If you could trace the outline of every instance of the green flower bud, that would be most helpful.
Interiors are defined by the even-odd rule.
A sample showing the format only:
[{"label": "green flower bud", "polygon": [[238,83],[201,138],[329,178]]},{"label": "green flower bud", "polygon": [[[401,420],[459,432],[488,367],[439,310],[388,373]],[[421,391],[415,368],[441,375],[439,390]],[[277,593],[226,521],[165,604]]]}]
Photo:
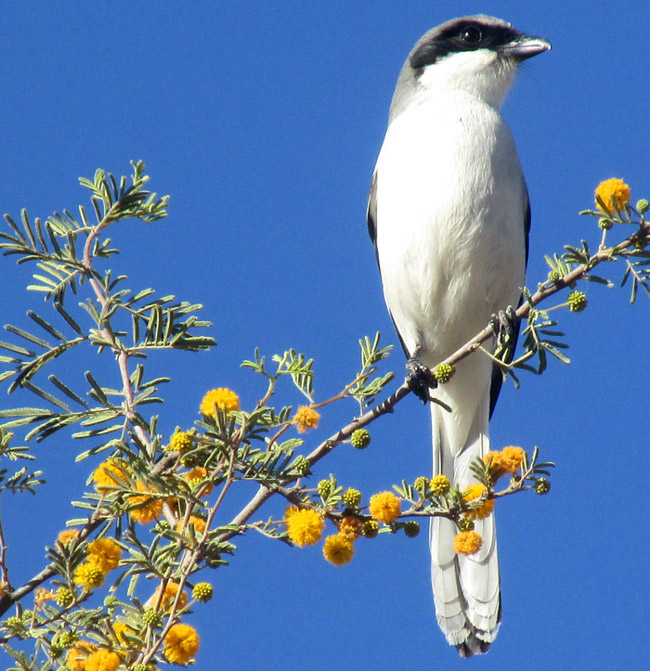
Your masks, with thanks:
[{"label": "green flower bud", "polygon": [[461,531],[470,531],[474,530],[474,524],[473,520],[467,517],[462,517],[458,522],[458,526]]},{"label": "green flower bud", "polygon": [[609,219],[604,217],[601,217],[598,222],[598,226],[603,230],[609,230],[613,227],[613,222]]},{"label": "green flower bud", "polygon": [[404,523],[404,532],[407,537],[412,538],[417,537],[420,532],[420,526],[418,522],[413,520],[410,520]]},{"label": "green flower bud", "polygon": [[67,631],[67,630],[60,633],[58,637],[58,644],[65,648],[71,647],[75,644],[78,639],[78,634],[74,631]]},{"label": "green flower bud", "polygon": [[551,270],[548,274],[547,278],[549,282],[556,282],[560,280],[561,278],[561,274],[559,271],[555,270]]},{"label": "green flower bud", "polygon": [[549,480],[545,478],[538,478],[535,482],[535,490],[537,494],[542,495],[548,494],[551,488],[551,484]]},{"label": "green flower bud", "polygon": [[15,616],[10,616],[5,622],[5,626],[8,628],[16,630],[16,629],[20,629],[24,627],[23,622],[21,617]]},{"label": "green flower bud", "polygon": [[358,449],[363,449],[367,447],[371,441],[371,436],[369,432],[365,429],[356,429],[352,434],[350,439],[353,446]]},{"label": "green flower bud", "polygon": [[57,605],[63,608],[67,608],[73,603],[74,599],[74,594],[69,588],[65,587],[61,587],[56,591],[55,601]]},{"label": "green flower bud", "polygon": [[369,520],[363,523],[362,530],[361,530],[363,535],[367,538],[373,538],[377,536],[380,528],[379,523],[374,520]]},{"label": "green flower bud", "polygon": [[637,209],[639,213],[643,214],[648,211],[649,208],[650,210],[650,204],[648,200],[646,199],[642,199],[637,202],[636,209]]},{"label": "green flower bud", "polygon": [[119,602],[119,599],[114,595],[109,595],[107,596],[106,596],[103,602],[104,607],[109,608],[107,609],[112,609],[118,606]]},{"label": "green flower bud", "polygon": [[192,592],[192,597],[201,602],[207,602],[211,600],[214,592],[213,587],[210,583],[206,582],[202,582],[195,585]]},{"label": "green flower bud", "polygon": [[317,484],[317,489],[320,496],[324,499],[328,498],[332,491],[332,482],[329,480],[322,480]]},{"label": "green flower bud", "polygon": [[414,486],[418,493],[425,495],[429,488],[429,478],[422,476],[419,477],[414,480]]},{"label": "green flower bud", "polygon": [[433,371],[433,375],[437,382],[441,384],[447,383],[453,376],[455,372],[455,367],[452,365],[444,363],[440,363]]},{"label": "green flower bud", "polygon": [[567,297],[569,308],[571,312],[580,312],[584,310],[587,306],[587,300],[586,295],[582,292],[577,290],[570,293]]},{"label": "green flower bud", "polygon": [[362,498],[362,494],[359,490],[352,488],[348,488],[343,494],[342,499],[346,506],[353,508],[358,506]]},{"label": "green flower bud", "polygon": [[310,470],[310,463],[308,459],[303,456],[298,456],[296,460],[293,465],[294,470],[299,474],[303,476],[307,475]]},{"label": "green flower bud", "polygon": [[63,646],[57,643],[52,643],[50,646],[50,656],[54,659],[60,657],[64,650]]},{"label": "green flower bud", "polygon": [[159,626],[162,622],[161,616],[155,609],[151,608],[147,608],[143,613],[142,618],[143,624],[153,627]]}]

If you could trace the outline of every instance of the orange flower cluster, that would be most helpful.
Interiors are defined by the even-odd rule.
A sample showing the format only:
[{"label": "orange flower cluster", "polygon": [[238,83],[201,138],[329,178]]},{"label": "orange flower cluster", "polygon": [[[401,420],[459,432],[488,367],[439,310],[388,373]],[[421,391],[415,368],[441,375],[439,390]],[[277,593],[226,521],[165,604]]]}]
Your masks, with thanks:
[{"label": "orange flower cluster", "polygon": [[308,406],[300,406],[296,412],[292,421],[296,426],[298,433],[304,433],[318,426],[320,415],[316,410]]},{"label": "orange flower cluster", "polygon": [[[466,512],[466,516],[471,519],[485,519],[491,514],[492,514],[495,503],[495,499],[486,499],[481,505]],[[487,491],[484,485],[477,483],[468,486],[463,493],[463,500],[466,502],[470,502],[479,499],[485,495]]]},{"label": "orange flower cluster", "polygon": [[631,188],[622,179],[616,178],[611,178],[600,183],[596,189],[595,194],[596,203],[599,210],[603,211],[603,208],[598,201],[599,198],[610,212],[614,204],[619,210],[623,210],[625,206],[631,199]]},{"label": "orange flower cluster", "polygon": [[499,478],[507,473],[514,474],[518,471],[521,466],[525,455],[524,451],[521,447],[509,446],[499,451],[489,451],[483,458],[485,465],[490,464],[490,469],[491,473],[495,478]]},{"label": "orange flower cluster", "polygon": [[398,517],[401,511],[401,506],[399,498],[393,493],[389,491],[384,491],[370,497],[369,506],[369,511],[371,516],[374,520],[388,524],[393,523]]}]

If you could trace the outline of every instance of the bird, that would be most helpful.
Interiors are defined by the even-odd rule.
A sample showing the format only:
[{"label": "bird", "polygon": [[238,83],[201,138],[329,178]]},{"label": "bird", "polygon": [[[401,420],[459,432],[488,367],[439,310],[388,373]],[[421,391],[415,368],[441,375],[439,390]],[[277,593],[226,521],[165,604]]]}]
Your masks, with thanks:
[{"label": "bird", "polygon": [[[452,19],[428,31],[414,46],[401,69],[390,107],[388,125],[372,177],[367,216],[369,234],[375,248],[386,304],[407,358],[407,381],[411,389],[430,406],[433,450],[433,475],[445,475],[461,491],[475,480],[469,465],[490,450],[488,424],[502,384],[502,372],[486,354],[477,352],[459,362],[451,380],[430,393],[435,384],[431,370],[494,320],[507,328],[507,320],[502,319],[521,299],[527,261],[530,214],[528,191],[512,134],[500,110],[522,61],[552,48],[547,39],[522,33],[502,19],[481,14]],[[437,621],[447,640],[463,658],[489,651],[501,624],[500,582],[494,514],[475,523],[483,543],[478,553],[467,556],[454,552],[453,541],[458,529],[451,519],[432,516],[430,528],[431,572]],[[511,357],[519,328],[511,322],[510,337],[504,338]],[[494,353],[498,339],[496,335],[484,345]]]}]

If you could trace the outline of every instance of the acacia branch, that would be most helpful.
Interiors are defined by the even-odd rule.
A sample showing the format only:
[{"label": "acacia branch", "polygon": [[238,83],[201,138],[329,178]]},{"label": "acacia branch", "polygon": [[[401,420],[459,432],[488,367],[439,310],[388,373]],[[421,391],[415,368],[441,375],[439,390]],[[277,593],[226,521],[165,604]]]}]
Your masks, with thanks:
[{"label": "acacia branch", "polygon": [[[637,231],[614,246],[604,248],[604,237],[597,253],[590,257],[588,263],[580,264],[558,280],[540,284],[537,291],[529,297],[514,313],[514,322],[516,323],[528,318],[531,310],[544,301],[580,280],[585,279],[594,268],[604,262],[611,261],[616,255],[628,256],[638,243],[642,243],[650,237],[650,224],[641,222]],[[387,413],[391,413],[396,405],[411,392],[406,380],[400,387],[381,403],[356,418],[320,444],[306,457],[310,465],[314,465],[339,444],[348,439],[355,430],[364,427]],[[260,489],[231,521],[232,526],[241,526],[247,522],[273,494],[277,493],[277,487],[260,484]],[[441,363],[455,365],[470,355],[486,341],[496,335],[494,326],[489,324]],[[285,487],[298,480],[299,475],[281,481],[280,486]],[[223,540],[231,538],[241,532],[229,531],[222,535]]]}]

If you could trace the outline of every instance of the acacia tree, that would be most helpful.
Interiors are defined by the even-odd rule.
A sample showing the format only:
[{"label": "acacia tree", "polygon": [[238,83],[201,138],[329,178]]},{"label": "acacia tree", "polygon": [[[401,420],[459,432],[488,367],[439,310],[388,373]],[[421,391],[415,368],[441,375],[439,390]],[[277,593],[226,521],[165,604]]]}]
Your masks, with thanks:
[{"label": "acacia tree", "polygon": [[[29,289],[46,295],[48,315],[27,310],[34,330],[5,325],[12,342],[0,342],[4,367],[0,380],[11,392],[21,387],[38,399],[39,407],[11,407],[0,411],[0,493],[37,493],[43,474],[29,468],[35,445],[59,435],[70,436],[78,460],[93,460],[86,489],[73,504],[80,512],[47,551],[41,572],[23,584],[14,584],[6,553],[7,543],[0,518],[0,643],[16,669],[68,669],[78,671],[157,668],[158,664],[188,665],[198,653],[200,635],[183,619],[198,603],[210,600],[213,590],[207,571],[224,566],[236,552],[237,537],[252,531],[297,546],[315,545],[323,539],[323,557],[337,566],[351,561],[357,540],[399,531],[417,536],[421,517],[446,516],[458,524],[455,551],[470,554],[480,549],[481,539],[472,521],[491,514],[498,498],[529,490],[542,494],[549,492],[549,463],[539,463],[536,447],[530,454],[512,445],[473,463],[476,484],[460,492],[443,476],[398,483],[366,499],[357,488],[342,489],[333,475],[318,481],[315,466],[339,445],[347,443],[362,450],[371,442],[367,426],[394,407],[410,392],[406,384],[381,399],[394,374],[379,371],[391,348],[381,346],[379,335],[360,339],[361,367],[334,397],[317,402],[313,389],[313,361],[293,349],[267,358],[258,351],[242,365],[262,377],[264,390],[253,407],[241,408],[238,395],[226,386],[206,392],[195,426],[162,436],[149,406],[162,403],[158,390],[169,378],[147,378],[146,359],[161,350],[204,351],[216,344],[200,316],[201,305],[126,287],[126,276],[114,276],[105,262],[117,253],[106,236],[108,228],[130,219],[151,223],[167,216],[168,199],[147,190],[143,162],[134,162],[130,180],[97,171],[92,179],[79,180],[90,193],[91,206],[32,221],[24,210],[18,223],[6,214],[7,231],[0,233],[0,248],[35,268]],[[604,263],[620,259],[625,267],[621,284],[630,283],[634,302],[639,288],[648,291],[650,227],[646,222],[647,200],[631,207],[629,186],[616,179],[603,182],[596,191],[596,208],[582,213],[596,218],[602,234],[595,252],[584,242],[547,258],[550,275],[533,290],[527,289],[513,319],[523,321],[523,354],[507,363],[508,337],[494,356],[480,346],[495,334],[491,324],[431,372],[438,384],[445,384],[465,356],[491,356],[516,385],[519,369],[542,374],[550,356],[567,363],[562,335],[548,313],[561,307],[577,313],[586,307],[585,294],[574,287],[580,280],[612,284],[593,271]],[[118,370],[121,387],[115,390],[102,382],[102,374],[85,371],[85,389],[71,384],[76,354],[82,348],[96,350]],[[313,440],[320,415],[329,405],[350,397],[358,401],[359,413],[333,435]],[[221,507],[229,492],[248,480],[258,484],[258,490],[232,519],[224,519]],[[274,496],[287,500],[283,519],[264,516],[263,504]],[[275,405],[276,391],[288,383],[299,400],[294,406]],[[631,233],[612,246],[608,240],[611,228],[620,224],[631,225]],[[8,466],[19,460],[28,464],[16,471]],[[68,358],[64,376],[58,362]],[[142,579],[154,580],[154,591]],[[569,295],[552,304],[568,288]]]}]

